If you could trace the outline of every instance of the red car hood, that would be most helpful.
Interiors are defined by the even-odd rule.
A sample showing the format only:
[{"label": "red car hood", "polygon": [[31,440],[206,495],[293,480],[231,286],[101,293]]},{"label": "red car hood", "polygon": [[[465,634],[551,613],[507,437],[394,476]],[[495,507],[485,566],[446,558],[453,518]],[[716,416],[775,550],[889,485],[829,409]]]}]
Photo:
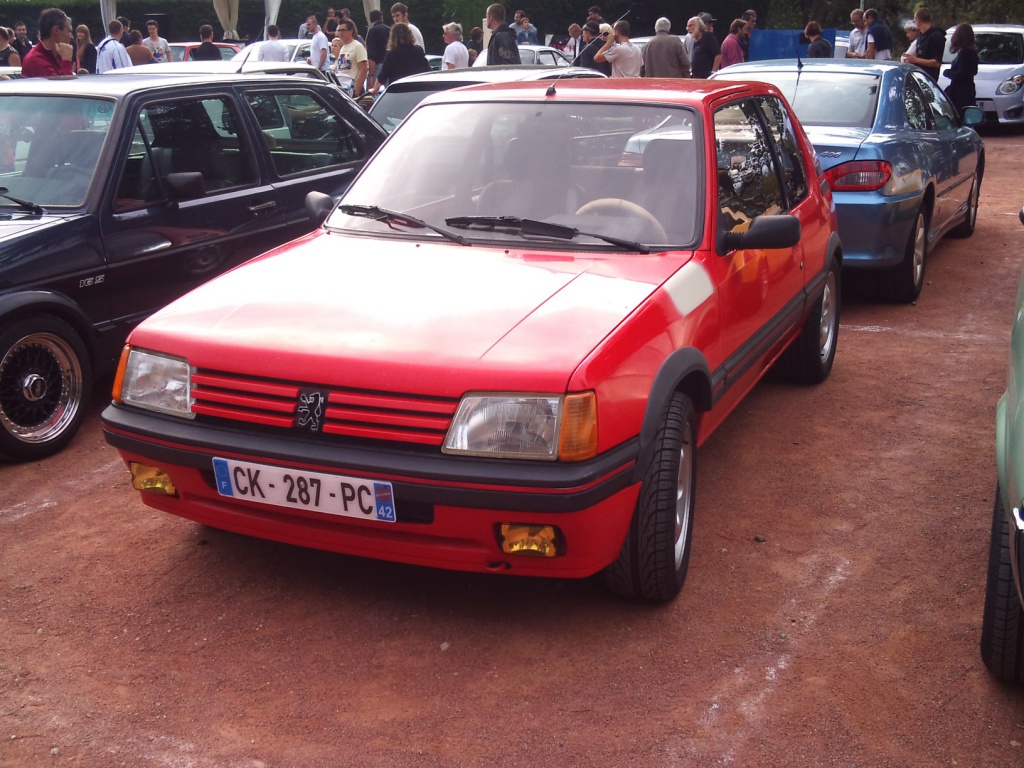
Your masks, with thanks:
[{"label": "red car hood", "polygon": [[288,380],[459,397],[468,388],[561,391],[578,364],[670,275],[686,262],[689,254],[572,254],[410,243],[319,233],[240,267],[186,295],[143,323],[132,335],[131,344],[186,357],[196,367]]}]

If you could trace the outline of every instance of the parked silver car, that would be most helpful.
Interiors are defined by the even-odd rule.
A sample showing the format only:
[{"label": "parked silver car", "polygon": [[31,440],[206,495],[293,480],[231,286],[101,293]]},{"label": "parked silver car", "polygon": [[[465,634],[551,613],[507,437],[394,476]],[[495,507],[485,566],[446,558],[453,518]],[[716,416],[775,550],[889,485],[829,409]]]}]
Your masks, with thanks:
[{"label": "parked silver car", "polygon": [[[979,66],[975,81],[977,104],[983,110],[986,121],[1013,124],[1024,124],[1024,25],[993,24],[987,25],[973,25],[979,59]],[[943,73],[952,62],[955,55],[950,52],[949,44],[955,27],[947,30],[947,43],[943,61]],[[949,79],[943,76],[938,80],[941,87],[946,88],[949,84]]]}]

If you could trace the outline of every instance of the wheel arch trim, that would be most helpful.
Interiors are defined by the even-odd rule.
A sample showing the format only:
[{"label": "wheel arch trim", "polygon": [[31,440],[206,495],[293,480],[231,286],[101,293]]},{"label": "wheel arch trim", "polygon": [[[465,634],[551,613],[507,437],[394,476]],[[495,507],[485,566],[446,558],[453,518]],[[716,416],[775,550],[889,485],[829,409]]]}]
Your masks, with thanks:
[{"label": "wheel arch trim", "polygon": [[34,314],[47,314],[55,316],[69,324],[79,335],[91,356],[95,356],[96,348],[95,327],[83,311],[74,301],[58,293],[47,291],[24,291],[22,292],[0,295],[0,322],[7,324],[16,319]]}]

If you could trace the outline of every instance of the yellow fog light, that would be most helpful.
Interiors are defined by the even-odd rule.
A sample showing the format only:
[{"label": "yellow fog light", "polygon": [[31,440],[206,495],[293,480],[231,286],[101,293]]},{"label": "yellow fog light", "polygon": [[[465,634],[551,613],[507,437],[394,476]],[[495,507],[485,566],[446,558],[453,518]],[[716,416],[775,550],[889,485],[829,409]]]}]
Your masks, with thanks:
[{"label": "yellow fog light", "polygon": [[142,464],[135,462],[131,462],[130,467],[133,488],[142,491],[148,491],[170,496],[177,496],[176,489],[168,474],[160,468]]},{"label": "yellow fog light", "polygon": [[500,524],[500,535],[503,553],[550,558],[562,554],[562,538],[560,530],[555,525]]}]

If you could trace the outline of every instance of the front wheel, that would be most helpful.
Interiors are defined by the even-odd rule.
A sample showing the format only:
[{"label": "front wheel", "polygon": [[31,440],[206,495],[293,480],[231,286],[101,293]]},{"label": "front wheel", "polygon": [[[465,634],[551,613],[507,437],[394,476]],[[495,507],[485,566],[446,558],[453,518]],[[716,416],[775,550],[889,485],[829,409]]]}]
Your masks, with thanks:
[{"label": "front wheel", "polygon": [[831,258],[821,297],[816,308],[806,320],[800,334],[779,359],[777,369],[788,380],[803,384],[814,384],[822,382],[829,376],[834,362],[838,340],[841,299],[840,267],[835,260]]},{"label": "front wheel", "polygon": [[34,315],[17,320],[0,333],[0,457],[17,461],[39,460],[58,452],[70,441],[83,420],[91,386],[91,373],[87,351],[80,337],[72,327],[60,319],[47,315]]},{"label": "front wheel", "polygon": [[696,484],[696,449],[697,439],[695,411],[689,396],[676,392],[669,402],[657,433],[652,459],[646,470],[635,512],[618,559],[605,570],[606,583],[612,591],[621,595],[661,602],[674,598],[682,588],[689,563],[693,525],[693,508]]},{"label": "front wheel", "polygon": [[983,661],[991,673],[997,678],[1014,683],[1024,682],[1024,610],[1014,582],[1010,558],[1009,537],[1011,533],[1010,523],[1004,510],[1001,489],[997,486],[990,541],[988,569],[980,648]]}]

